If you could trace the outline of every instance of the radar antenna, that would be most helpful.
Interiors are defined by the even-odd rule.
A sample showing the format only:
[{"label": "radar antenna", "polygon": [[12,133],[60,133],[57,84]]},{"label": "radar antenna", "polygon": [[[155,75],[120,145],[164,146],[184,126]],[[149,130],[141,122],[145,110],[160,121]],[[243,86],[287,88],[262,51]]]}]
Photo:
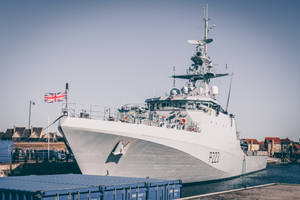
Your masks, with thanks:
[{"label": "radar antenna", "polygon": [[232,72],[231,76],[229,90],[227,99],[226,108],[226,113],[228,110],[229,102],[231,93],[231,89],[232,83],[233,74]]},{"label": "radar antenna", "polygon": [[[208,36],[208,20],[209,22],[208,13],[208,4],[206,4],[206,6],[204,8],[204,16],[203,21],[204,19],[205,25],[204,40],[207,40]],[[205,43],[205,51],[204,53],[207,57],[207,46]]]}]

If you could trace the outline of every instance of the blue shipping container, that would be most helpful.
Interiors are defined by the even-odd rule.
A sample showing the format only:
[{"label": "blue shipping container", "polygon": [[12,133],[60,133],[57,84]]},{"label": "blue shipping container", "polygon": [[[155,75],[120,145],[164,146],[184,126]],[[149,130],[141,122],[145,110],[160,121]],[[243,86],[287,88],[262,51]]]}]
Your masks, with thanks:
[{"label": "blue shipping container", "polygon": [[0,163],[12,163],[12,156],[13,146],[13,142],[8,140],[0,140]]},{"label": "blue shipping container", "polygon": [[64,175],[20,176],[0,178],[0,199],[11,200],[15,199],[30,200],[34,199],[53,200],[73,200],[77,199],[96,200],[171,200],[180,198],[181,194],[181,181],[177,180],[171,181],[158,179],[134,178],[107,176],[84,175],[74,174],[66,174]]}]

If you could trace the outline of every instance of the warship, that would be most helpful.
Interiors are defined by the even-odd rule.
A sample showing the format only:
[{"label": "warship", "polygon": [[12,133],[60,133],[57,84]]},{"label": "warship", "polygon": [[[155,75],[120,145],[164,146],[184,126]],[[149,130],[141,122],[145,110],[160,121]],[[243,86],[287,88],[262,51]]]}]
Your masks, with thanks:
[{"label": "warship", "polygon": [[101,119],[93,119],[89,114],[81,112],[79,116],[65,110],[66,115],[59,120],[59,129],[73,153],[82,173],[87,174],[132,177],[144,177],[164,179],[180,179],[186,183],[225,179],[261,170],[266,167],[266,156],[260,156],[249,154],[241,148],[239,135],[236,129],[235,116],[222,107],[217,100],[219,92],[218,87],[209,83],[211,79],[230,75],[226,73],[222,74],[217,73],[208,54],[208,44],[214,40],[207,36],[213,27],[208,25],[209,19],[206,13],[204,19],[204,38],[200,40],[188,40],[188,43],[195,46],[195,51],[191,58],[192,63],[183,75],[173,75],[173,79],[184,79],[188,82],[181,88],[172,88],[169,93],[165,96],[146,99],[144,105],[135,105],[129,104],[121,106],[114,115],[110,112]]}]

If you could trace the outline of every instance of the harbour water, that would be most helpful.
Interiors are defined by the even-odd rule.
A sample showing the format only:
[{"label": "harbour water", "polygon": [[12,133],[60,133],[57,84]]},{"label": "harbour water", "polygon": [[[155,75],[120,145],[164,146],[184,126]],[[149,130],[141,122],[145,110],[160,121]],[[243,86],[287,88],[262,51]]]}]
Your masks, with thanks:
[{"label": "harbour water", "polygon": [[187,184],[183,185],[182,192],[182,197],[186,197],[191,196],[202,194],[222,191],[252,186],[270,183],[283,183],[300,184],[300,164],[288,164],[286,165],[269,165],[265,170],[261,171],[251,174],[235,178],[228,180],[212,182]]}]

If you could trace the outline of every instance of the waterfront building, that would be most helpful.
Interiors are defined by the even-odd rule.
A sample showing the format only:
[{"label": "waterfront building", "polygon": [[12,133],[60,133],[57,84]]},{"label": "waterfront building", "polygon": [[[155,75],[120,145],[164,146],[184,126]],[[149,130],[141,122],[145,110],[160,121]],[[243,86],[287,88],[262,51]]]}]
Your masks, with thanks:
[{"label": "waterfront building", "polygon": [[268,152],[268,156],[271,157],[275,157],[273,156],[277,153],[281,153],[281,141],[279,137],[266,137],[265,140],[265,146]]},{"label": "waterfront building", "polygon": [[300,141],[299,143],[295,143],[293,144],[294,146],[294,152],[293,156],[296,162],[300,163]]},{"label": "waterfront building", "polygon": [[293,143],[289,138],[284,138],[286,139],[281,139],[281,150],[283,153],[287,153],[291,151],[292,151]]},{"label": "waterfront building", "polygon": [[30,129],[26,129],[25,127],[20,127],[14,126],[13,129],[7,129],[6,132],[0,132],[0,140],[11,140],[15,142],[39,142],[48,141],[48,139],[53,142],[59,141],[63,141],[62,137],[59,137],[56,132],[45,133],[42,127],[33,127],[32,125]]},{"label": "waterfront building", "polygon": [[247,145],[247,150],[250,151],[259,151],[260,148],[259,143],[256,139],[242,139]]},{"label": "waterfront building", "polygon": [[3,135],[2,133],[0,137],[2,137],[0,139],[3,140],[12,140],[13,133],[13,129],[7,129],[6,132],[5,131]]},{"label": "waterfront building", "polygon": [[300,152],[300,144],[298,143],[294,143],[294,151],[296,152]]},{"label": "waterfront building", "polygon": [[262,141],[257,142],[259,143],[259,151],[267,151],[267,149],[265,147],[265,143],[266,142]]},{"label": "waterfront building", "polygon": [[14,126],[13,131],[13,133],[12,140],[16,142],[18,141],[22,141],[27,140],[30,134],[30,130],[25,128],[26,127],[18,127]]},{"label": "waterfront building", "polygon": [[31,133],[30,137],[29,137],[31,141],[40,141],[42,137],[43,133],[44,135],[43,130],[43,128],[41,127],[32,127],[31,125]]},{"label": "waterfront building", "polygon": [[46,133],[43,133],[41,136],[42,140],[44,141],[48,141],[48,140],[52,142],[58,141],[57,140],[57,133],[55,132],[50,132]]}]

